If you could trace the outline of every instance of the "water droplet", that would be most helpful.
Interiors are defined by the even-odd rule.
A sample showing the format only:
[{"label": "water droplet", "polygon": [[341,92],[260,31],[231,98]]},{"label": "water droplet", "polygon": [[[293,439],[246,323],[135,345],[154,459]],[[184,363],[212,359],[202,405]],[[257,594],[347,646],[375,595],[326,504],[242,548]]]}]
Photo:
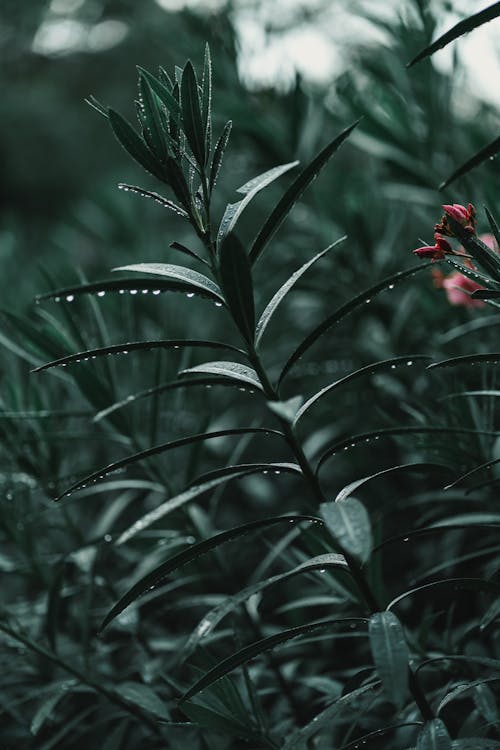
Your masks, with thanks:
[{"label": "water droplet", "polygon": [[153,290],[153,295],[159,295],[161,291],[162,290],[156,289],[158,290]]},{"label": "water droplet", "polygon": [[186,539],[186,543],[192,545],[190,544],[194,544],[196,541],[196,540],[194,536],[188,536]]},{"label": "water droplet", "polygon": [[368,304],[371,302],[371,299],[369,298],[365,300],[365,303]]},{"label": "water droplet", "polygon": [[413,361],[411,360],[410,360],[406,362],[407,366],[411,366],[413,365]]},{"label": "water droplet", "polygon": [[132,295],[136,295],[137,294],[137,290],[135,289],[132,290],[131,289],[129,293]]},{"label": "water droplet", "polygon": [[388,287],[389,291],[390,290],[394,289],[394,284],[390,284]]},{"label": "water droplet", "polygon": [[409,537],[405,537],[403,540],[403,542],[407,542],[409,541]]},{"label": "water droplet", "polygon": [[112,540],[112,536],[109,534],[105,534],[104,536],[104,540],[106,543],[110,543]]},{"label": "water droplet", "polygon": [[392,364],[391,367],[391,369],[396,369],[396,365],[394,364]]},{"label": "water droplet", "polygon": [[222,307],[222,302],[215,302],[215,307]]},{"label": "water droplet", "polygon": [[60,302],[60,297],[56,296],[55,298],[54,296],[54,301],[56,302]]},{"label": "water droplet", "polygon": [[66,299],[67,302],[72,302],[74,299],[74,295],[70,294],[68,294],[65,299]]},{"label": "water droplet", "polygon": [[191,298],[195,296],[195,293],[191,292],[189,293],[187,293],[186,296],[187,298]]},{"label": "water droplet", "polygon": [[322,568],[320,569],[319,570],[320,573],[325,573],[326,571],[326,569],[324,568]]},{"label": "water droplet", "polygon": [[100,297],[104,297],[105,295],[105,291],[101,290],[102,291],[97,292],[97,296]]},{"label": "water droplet", "polygon": [[119,292],[119,294],[124,294],[125,292],[125,290],[124,289],[120,289]]}]

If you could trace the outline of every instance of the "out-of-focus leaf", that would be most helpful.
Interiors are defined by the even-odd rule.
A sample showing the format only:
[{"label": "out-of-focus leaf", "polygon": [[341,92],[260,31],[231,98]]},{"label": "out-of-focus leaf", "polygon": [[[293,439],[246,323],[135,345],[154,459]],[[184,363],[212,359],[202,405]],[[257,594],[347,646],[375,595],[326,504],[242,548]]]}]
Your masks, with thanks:
[{"label": "out-of-focus leaf", "polygon": [[116,686],[115,690],[121,697],[160,718],[165,719],[169,718],[165,703],[157,696],[153,689],[148,686],[138,682],[125,682]]},{"label": "out-of-focus leaf", "polygon": [[262,313],[257,324],[255,344],[257,348],[269,323],[277,308],[290,290],[307,270],[333,248],[337,246],[347,238],[345,235],[333,243],[324,250],[319,253],[292,274],[289,278],[280,288],[272,298]]},{"label": "out-of-focus leaf", "polygon": [[279,417],[291,424],[293,423],[297,412],[303,401],[303,396],[296,396],[284,401],[267,401],[268,408]]},{"label": "out-of-focus leaf", "polygon": [[425,58],[431,55],[435,52],[461,36],[486,23],[500,16],[500,2],[495,2],[490,6],[469,17],[465,18],[454,26],[447,32],[441,36],[430,45],[419,52],[411,61],[408,65],[408,68]]},{"label": "out-of-focus leaf", "polygon": [[453,172],[448,178],[439,185],[439,189],[441,190],[450,185],[453,181],[467,173],[485,161],[494,157],[500,151],[500,136],[499,136],[484,147]]},{"label": "out-of-focus leaf", "polygon": [[359,121],[357,121],[343,131],[326,146],[300,174],[287,190],[275,207],[256,236],[250,251],[250,260],[252,264],[258,259],[293,207],[304,191],[315,178],[331,157],[357,125]]},{"label": "out-of-focus leaf", "polygon": [[52,712],[62,698],[67,695],[72,688],[77,684],[77,680],[66,680],[50,686],[50,690],[48,695],[44,697],[37,709],[31,721],[30,730],[33,735],[37,735],[45,722],[50,716]]},{"label": "out-of-focus leaf", "polygon": [[352,497],[348,497],[337,502],[328,502],[320,504],[320,512],[328,530],[332,537],[345,553],[353,557],[362,563],[366,563],[370,556],[373,544],[370,520],[367,512],[362,503]]},{"label": "out-of-focus leaf", "polygon": [[403,628],[398,618],[391,612],[377,612],[370,617],[369,626],[369,637],[372,656],[385,694],[391,703],[399,709],[404,705],[408,696],[409,658],[409,652]]},{"label": "out-of-focus leaf", "polygon": [[441,719],[434,719],[427,722],[419,733],[417,740],[416,750],[452,750],[452,745],[451,740],[445,725]]},{"label": "out-of-focus leaf", "polygon": [[245,249],[235,234],[229,233],[223,240],[219,248],[219,259],[220,280],[225,300],[236,324],[242,335],[247,342],[252,344],[255,332],[255,316],[253,284],[250,264]]},{"label": "out-of-focus leaf", "polygon": [[112,271],[131,271],[139,273],[147,273],[168,278],[175,281],[180,281],[191,286],[194,292],[198,291],[217,298],[220,302],[224,303],[224,299],[219,288],[216,283],[204,275],[187,267],[161,263],[139,263],[113,268]]},{"label": "out-of-focus leaf", "polygon": [[366,618],[342,618],[311,623],[295,627],[262,639],[243,648],[220,662],[193,685],[182,697],[180,703],[184,702],[236,668],[244,664],[259,655],[298,636],[341,625],[348,627],[352,624],[366,624]]}]

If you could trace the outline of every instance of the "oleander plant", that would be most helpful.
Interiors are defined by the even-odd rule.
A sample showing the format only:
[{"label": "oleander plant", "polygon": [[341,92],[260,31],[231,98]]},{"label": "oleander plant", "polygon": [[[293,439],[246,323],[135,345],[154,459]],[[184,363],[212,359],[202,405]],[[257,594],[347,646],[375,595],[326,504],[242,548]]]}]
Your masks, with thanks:
[{"label": "oleander plant", "polygon": [[[493,750],[500,748],[499,513],[496,492],[500,478],[496,331],[500,323],[500,232],[498,225],[498,171],[490,161],[500,148],[486,109],[482,129],[454,139],[459,159],[448,153],[448,130],[433,131],[432,118],[453,110],[453,81],[430,64],[435,51],[500,15],[500,2],[465,19],[433,42],[437,21],[424,1],[415,0],[413,18],[391,28],[393,47],[386,57],[360,49],[358,62],[366,77],[340,79],[330,122],[307,148],[296,133],[286,163],[270,166],[283,144],[268,142],[267,160],[247,132],[258,158],[244,158],[237,125],[219,116],[209,45],[201,65],[138,71],[135,123],[91,95],[88,101],[133,161],[146,186],[120,182],[119,205],[148,203],[143,222],[119,213],[134,252],[112,251],[115,264],[106,278],[58,284],[59,272],[45,274],[45,286],[26,315],[4,310],[1,341],[11,359],[2,397],[2,569],[9,587],[1,609],[2,748],[102,748],[106,750],[261,750]],[[237,174],[258,163],[269,168],[227,186],[233,160]],[[159,222],[152,233],[145,221],[155,213],[171,215],[167,236]],[[309,116],[328,119],[328,106],[311,97]],[[367,88],[381,92],[377,106],[368,98]],[[281,116],[295,116],[287,99]]]}]

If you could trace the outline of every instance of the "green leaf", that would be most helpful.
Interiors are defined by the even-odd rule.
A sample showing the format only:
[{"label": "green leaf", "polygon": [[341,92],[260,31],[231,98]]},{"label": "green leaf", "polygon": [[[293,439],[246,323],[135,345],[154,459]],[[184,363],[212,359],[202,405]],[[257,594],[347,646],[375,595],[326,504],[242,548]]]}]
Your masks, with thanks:
[{"label": "green leaf", "polygon": [[500,362],[500,352],[489,353],[457,356],[428,365],[427,370],[439,369],[464,365],[489,364],[495,364]]},{"label": "green leaf", "polygon": [[397,731],[397,730],[409,727],[420,727],[422,726],[421,722],[405,722],[382,728],[356,738],[356,739],[341,747],[340,750],[360,750],[361,747],[370,747],[371,740],[374,740],[377,745],[379,741],[379,738]]},{"label": "green leaf", "polygon": [[208,42],[205,47],[204,62],[202,82],[202,99],[201,106],[202,122],[205,135],[205,147],[207,155],[210,153],[211,143],[211,112],[212,90],[212,64],[210,50]]},{"label": "green leaf", "polygon": [[77,680],[65,680],[51,685],[49,689],[49,695],[43,698],[36,711],[31,721],[30,730],[33,735],[39,734],[38,733],[57,705],[62,698],[68,695],[69,691],[77,684]]},{"label": "green leaf", "polygon": [[188,142],[197,161],[200,167],[204,167],[206,160],[205,137],[200,107],[200,101],[198,91],[198,86],[195,71],[189,60],[184,67],[180,88],[181,94],[181,106],[184,129]]},{"label": "green leaf", "polygon": [[165,106],[172,116],[177,120],[180,116],[180,105],[171,92],[161,81],[146,70],[138,65],[137,69],[139,73],[147,82],[156,95]]},{"label": "green leaf", "polygon": [[226,598],[204,616],[191,635],[183,650],[184,659],[194,651],[202,639],[206,638],[225,617],[253,596],[262,592],[270,587],[300,575],[317,571],[324,572],[329,569],[334,570],[341,570],[350,574],[346,561],[342,555],[328,553],[312,558],[290,570],[267,578],[242,589],[235,594]]},{"label": "green leaf", "polygon": [[500,248],[500,229],[497,224],[494,217],[485,205],[484,209],[493,234],[495,238],[498,248]]},{"label": "green leaf", "polygon": [[232,127],[232,121],[228,121],[225,126],[215,145],[214,153],[210,170],[209,187],[210,192],[212,192],[215,186],[221,166],[224,154],[227,147]]},{"label": "green leaf", "polygon": [[401,602],[409,597],[425,593],[433,589],[445,588],[455,592],[460,590],[481,591],[492,593],[500,594],[500,585],[491,580],[475,578],[451,578],[431,582],[414,588],[407,591],[392,600],[386,610],[391,610]]},{"label": "green leaf", "polygon": [[417,740],[416,750],[452,750],[452,743],[445,724],[439,719],[435,719],[426,722],[423,728],[419,733]]},{"label": "green leaf", "polygon": [[470,737],[468,738],[463,738],[452,742],[452,746],[453,750],[500,750],[500,742],[488,738]]},{"label": "green leaf", "polygon": [[389,474],[400,473],[405,473],[411,471],[422,471],[427,472],[431,470],[443,469],[449,471],[449,468],[441,464],[425,462],[419,462],[415,463],[411,463],[394,466],[363,477],[350,483],[344,487],[340,491],[336,496],[335,501],[339,501],[344,499],[349,496],[361,487],[372,480]]},{"label": "green leaf", "polygon": [[476,269],[472,269],[462,263],[457,262],[453,257],[447,256],[445,260],[446,263],[453,268],[477,283],[484,285],[490,285],[492,284],[498,286],[498,283]]},{"label": "green leaf", "polygon": [[179,292],[187,294],[191,294],[210,299],[219,305],[224,304],[219,291],[215,292],[206,287],[194,286],[191,281],[184,281],[156,279],[124,278],[117,280],[117,278],[94,283],[77,285],[56,290],[45,294],[39,295],[34,299],[37,303],[43,300],[52,299],[57,302],[62,301],[71,302],[79,296],[86,294],[95,294],[101,297],[108,293],[131,294],[132,296],[151,293],[154,297],[163,292]]},{"label": "green leaf", "polygon": [[118,461],[108,465],[98,470],[78,481],[58,496],[55,500],[59,500],[86,486],[97,482],[116,471],[126,468],[131,465],[149,457],[163,453],[170,450],[203,441],[226,436],[245,434],[253,434],[262,433],[282,436],[281,432],[267,428],[248,427],[250,428],[234,428],[209,432],[201,433],[161,444],[145,450],[138,452]]},{"label": "green leaf", "polygon": [[166,161],[165,169],[169,184],[170,184],[177,198],[188,212],[188,214],[191,210],[191,195],[182,169],[175,159],[168,157]]},{"label": "green leaf", "polygon": [[165,177],[160,167],[142,139],[126,119],[112,109],[108,109],[108,118],[114,133],[116,137],[125,150],[147,171],[159,179],[165,182]]},{"label": "green leaf", "polygon": [[369,637],[372,656],[386,696],[391,703],[399,709],[404,705],[408,696],[409,658],[409,652],[403,628],[398,618],[391,612],[377,612],[370,617],[369,626]]},{"label": "green leaf", "polygon": [[248,257],[242,244],[234,234],[230,233],[223,240],[219,249],[219,265],[221,285],[225,300],[236,324],[242,335],[248,343],[253,344],[255,329],[255,314],[252,276]]},{"label": "green leaf", "polygon": [[343,552],[355,558],[362,563],[366,563],[370,556],[373,544],[370,519],[362,503],[352,497],[349,497],[337,502],[328,502],[320,504],[320,513],[325,522],[326,526],[332,537],[339,546]]},{"label": "green leaf", "polygon": [[499,716],[496,698],[493,692],[485,682],[478,682],[474,688],[474,702],[477,709],[487,722],[498,723]]},{"label": "green leaf", "polygon": [[240,349],[231,345],[221,342],[202,340],[159,340],[158,339],[147,341],[131,342],[88,350],[66,356],[39,366],[30,372],[37,372],[59,366],[65,366],[72,363],[79,363],[104,356],[113,355],[128,354],[131,352],[144,351],[148,352],[157,349],[162,349],[199,348],[228,349],[242,353]]},{"label": "green leaf", "polygon": [[366,290],[349,301],[340,307],[310,333],[293,353],[286,363],[282,371],[278,382],[281,383],[287,373],[298,360],[320,337],[334,325],[338,323],[346,316],[356,309],[365,304],[370,303],[374,296],[387,289],[391,289],[398,283],[404,279],[412,276],[424,269],[429,268],[432,263],[427,263],[422,265],[410,268],[395,274],[387,278]]},{"label": "green leaf", "polygon": [[316,468],[316,473],[318,473],[325,462],[338,453],[349,450],[358,446],[364,443],[366,444],[387,437],[394,437],[415,434],[437,434],[441,433],[445,435],[489,435],[494,436],[500,433],[497,431],[486,431],[463,428],[431,427],[410,426],[408,427],[394,427],[360,434],[352,436],[344,440],[336,442],[332,445],[321,455]]},{"label": "green leaf", "polygon": [[488,287],[493,281],[497,287],[500,282],[500,257],[475,235],[468,232],[452,217],[448,215],[447,220],[450,226],[454,236],[458,238],[465,249],[483,269],[487,274],[491,275],[492,279],[488,279]]},{"label": "green leaf", "polygon": [[290,290],[307,270],[333,248],[337,246],[348,237],[344,236],[339,239],[322,251],[316,255],[291,275],[289,279],[283,284],[270,301],[264,310],[257,324],[256,331],[255,344],[257,348],[269,323],[277,308]]},{"label": "green leaf", "polygon": [[224,299],[219,288],[215,282],[202,274],[189,268],[170,264],[158,263],[139,263],[113,268],[112,271],[131,271],[139,273],[147,273],[162,276],[170,279],[174,281],[180,281],[190,286],[192,290],[204,293],[212,297],[216,297],[218,301],[224,303]]},{"label": "green leaf", "polygon": [[421,60],[431,55],[435,52],[461,36],[486,23],[500,16],[500,2],[495,2],[490,6],[473,15],[466,18],[454,26],[430,45],[422,50],[417,55],[407,66],[410,67]]},{"label": "green leaf", "polygon": [[129,702],[154,715],[165,720],[169,718],[168,712],[165,704],[150,687],[138,682],[125,682],[115,687],[115,692],[120,696]]},{"label": "green leaf", "polygon": [[108,119],[108,111],[107,107],[97,100],[94,95],[90,95],[84,99],[85,103],[86,103],[95,110],[101,115]]},{"label": "green leaf", "polygon": [[373,363],[365,366],[349,374],[320,390],[304,403],[304,405],[298,410],[294,420],[294,426],[299,421],[306,412],[321,399],[335,389],[365,375],[370,375],[377,374],[379,371],[394,370],[399,367],[405,368],[413,365],[417,362],[429,361],[432,357],[424,355],[408,355],[404,357],[398,357]]},{"label": "green leaf", "polygon": [[122,191],[134,193],[146,198],[153,200],[162,206],[169,209],[178,215],[184,218],[190,218],[187,212],[172,201],[162,196],[155,192],[151,191],[135,186],[124,183],[119,183],[118,186]]},{"label": "green leaf", "polygon": [[357,125],[358,120],[342,132],[328,144],[300,174],[284,194],[267,219],[254,240],[250,253],[250,260],[252,264],[258,259],[293,207],[304,191],[319,173],[331,157]]},{"label": "green leaf", "polygon": [[229,379],[234,383],[243,385],[242,387],[250,385],[252,389],[256,389],[262,392],[262,387],[256,372],[251,368],[236,362],[222,361],[215,361],[205,363],[183,370],[178,374],[181,376],[192,374],[205,374],[222,376]]},{"label": "green leaf", "polygon": [[485,161],[494,157],[500,150],[500,136],[498,136],[470,158],[458,168],[444,181],[439,186],[440,191],[449,185],[453,182],[453,181],[467,173]]},{"label": "green leaf", "polygon": [[[197,559],[201,556],[218,547],[248,534],[268,528],[275,525],[298,523],[303,520],[315,523],[319,520],[312,516],[298,515],[300,516],[279,516],[250,522],[219,533],[212,537],[191,545],[152,570],[138,581],[123,595],[106,616],[99,629],[101,633],[106,626],[130,605],[146,593],[163,582],[170,574],[185,565]],[[249,472],[236,473],[234,478]]]},{"label": "green leaf", "polygon": [[236,668],[248,662],[257,656],[301,635],[310,633],[340,625],[348,627],[352,624],[365,624],[366,620],[362,618],[345,618],[341,619],[327,620],[294,627],[259,640],[243,648],[220,662],[213,668],[206,673],[182,696],[180,703],[183,703]]},{"label": "green leaf", "polygon": [[252,179],[239,188],[237,192],[245,194],[245,198],[237,203],[227,205],[226,209],[219,226],[217,241],[219,247],[225,238],[232,232],[241,214],[245,208],[258,193],[282,175],[300,163],[295,161],[275,167]]},{"label": "green leaf", "polygon": [[139,101],[138,105],[140,114],[140,118],[144,129],[145,138],[152,152],[160,162],[164,163],[169,155],[167,122],[165,114],[161,112],[158,105],[158,101],[145,76],[139,75]]}]

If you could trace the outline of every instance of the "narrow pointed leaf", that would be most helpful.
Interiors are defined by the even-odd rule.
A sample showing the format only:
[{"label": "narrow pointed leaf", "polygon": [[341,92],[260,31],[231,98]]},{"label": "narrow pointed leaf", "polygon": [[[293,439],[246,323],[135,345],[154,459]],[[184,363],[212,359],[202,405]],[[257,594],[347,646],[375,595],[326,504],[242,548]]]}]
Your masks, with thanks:
[{"label": "narrow pointed leaf", "polygon": [[466,231],[452,216],[447,218],[453,232],[454,236],[458,238],[465,249],[483,269],[486,273],[490,275],[497,286],[500,282],[500,256],[496,253],[477,236]]},{"label": "narrow pointed leaf", "polygon": [[215,145],[214,153],[210,170],[209,185],[209,189],[211,193],[215,186],[222,163],[223,157],[228,144],[229,139],[232,127],[232,121],[228,121],[225,126]]},{"label": "narrow pointed leaf", "polygon": [[227,305],[240,332],[248,343],[252,343],[254,339],[255,327],[255,315],[253,285],[250,266],[246,252],[242,244],[234,234],[230,233],[223,240],[219,250],[219,260],[220,278],[222,289]]},{"label": "narrow pointed leaf", "polygon": [[174,158],[168,157],[166,161],[165,170],[168,180],[177,198],[188,212],[191,210],[191,194],[183,172],[181,167]]},{"label": "narrow pointed leaf", "polygon": [[408,65],[408,68],[425,58],[431,55],[438,50],[444,47],[461,36],[486,23],[500,16],[500,2],[496,2],[475,14],[464,19],[451,28],[451,29],[417,54]]},{"label": "narrow pointed leaf", "polygon": [[485,205],[484,209],[492,232],[495,238],[498,247],[500,250],[500,229],[497,224],[494,217]]},{"label": "narrow pointed leaf", "polygon": [[500,360],[500,352],[489,353],[470,355],[462,355],[444,360],[428,365],[427,369],[431,370],[436,369],[441,369],[451,367],[455,367],[463,365],[490,364],[497,364]]},{"label": "narrow pointed leaf", "polygon": [[165,84],[142,67],[138,66],[138,70],[140,74],[148,83],[151,88],[165,106],[172,116],[176,119],[180,117],[180,106],[178,102],[169,90]]},{"label": "narrow pointed leaf", "polygon": [[101,115],[108,119],[108,111],[107,107],[97,100],[94,95],[90,95],[84,99],[85,103],[86,103],[95,110]]},{"label": "narrow pointed leaf", "polygon": [[77,680],[65,680],[50,686],[50,693],[43,699],[36,711],[31,721],[30,730],[33,735],[39,734],[38,733],[57,705],[62,698],[68,695],[69,691],[77,684]]},{"label": "narrow pointed leaf", "polygon": [[161,162],[165,162],[169,152],[168,145],[168,136],[166,116],[160,110],[158,100],[145,77],[139,74],[139,88],[140,100],[139,104],[144,128],[153,152],[157,159]]},{"label": "narrow pointed leaf", "polygon": [[147,171],[154,175],[159,179],[164,181],[164,176],[160,167],[142,139],[126,119],[112,109],[108,109],[108,118],[114,133],[116,137],[125,150]]},{"label": "narrow pointed leaf", "polygon": [[425,724],[418,736],[417,741],[416,750],[452,750],[452,743],[444,722],[439,719],[433,719]]},{"label": "narrow pointed leaf", "polygon": [[122,697],[131,703],[138,706],[142,709],[162,719],[168,719],[168,714],[167,709],[165,704],[150,687],[138,682],[127,682],[119,684],[115,687],[115,692]]},{"label": "narrow pointed leaf", "polygon": [[255,344],[257,348],[269,323],[277,308],[290,290],[308,269],[332,249],[344,241],[348,237],[344,236],[333,243],[324,250],[319,253],[292,274],[288,280],[283,284],[270,301],[264,310],[257,324]]},{"label": "narrow pointed leaf", "polygon": [[180,376],[191,374],[205,374],[222,376],[229,379],[233,382],[262,391],[262,387],[256,372],[251,368],[236,362],[222,361],[209,362],[186,369],[179,373]]},{"label": "narrow pointed leaf", "polygon": [[66,356],[40,366],[32,370],[32,372],[39,372],[51,368],[84,361],[110,355],[128,354],[131,352],[150,351],[158,349],[200,348],[228,349],[242,353],[241,350],[231,345],[221,342],[202,340],[156,340],[131,342],[88,350]]},{"label": "narrow pointed leaf", "polygon": [[371,375],[376,374],[380,371],[389,371],[414,365],[417,362],[429,361],[432,357],[425,355],[408,355],[404,357],[398,357],[373,363],[365,366],[349,374],[320,390],[304,403],[302,407],[298,410],[294,420],[295,425],[309,409],[325,396],[338,387],[349,383],[365,375]]},{"label": "narrow pointed leaf", "polygon": [[287,473],[296,474],[302,477],[302,470],[298,464],[286,462],[267,462],[265,463],[259,463],[237,464],[216,469],[202,474],[194,480],[190,482],[189,487],[197,485],[201,482],[209,481],[223,477],[229,476],[243,472],[247,474],[253,473],[276,474]]},{"label": "narrow pointed leaf", "polygon": [[381,737],[397,732],[397,730],[409,727],[420,727],[422,726],[421,722],[405,722],[382,728],[361,736],[345,745],[341,746],[340,750],[360,750],[361,747],[366,748],[370,750],[370,744],[372,740],[376,743],[375,746],[379,743]]},{"label": "narrow pointed leaf", "polygon": [[280,376],[279,382],[281,383],[287,373],[306,351],[326,332],[333,326],[338,323],[346,316],[356,309],[365,304],[369,303],[374,296],[387,289],[392,289],[396,284],[430,266],[430,262],[422,265],[411,268],[393,275],[376,284],[355,297],[340,307],[310,333],[293,353],[288,360],[285,365]]},{"label": "narrow pointed leaf", "polygon": [[457,262],[453,257],[447,256],[445,262],[450,266],[475,282],[484,286],[489,285],[497,285],[495,281],[479,271],[476,268],[472,269],[466,266],[462,263]]},{"label": "narrow pointed leaf", "polygon": [[145,450],[136,453],[118,461],[108,465],[78,481],[56,498],[58,500],[90,484],[92,484],[103,479],[114,472],[127,467],[149,457],[163,453],[170,450],[203,441],[231,435],[265,433],[263,434],[283,435],[279,431],[266,428],[248,427],[250,428],[234,428],[209,432],[201,433],[161,444]]},{"label": "narrow pointed leaf", "polygon": [[366,623],[365,618],[345,618],[311,623],[295,627],[262,639],[247,646],[223,660],[215,667],[205,674],[182,696],[180,703],[184,702],[238,667],[246,663],[257,656],[301,635],[310,633],[340,625],[344,625],[348,628],[353,623],[357,625]]},{"label": "narrow pointed leaf", "polygon": [[171,242],[169,246],[173,249],[175,249],[184,254],[195,259],[196,260],[203,263],[209,267],[211,266],[207,261],[195,252],[190,249],[184,245],[176,241]]},{"label": "narrow pointed leaf", "polygon": [[431,470],[443,470],[450,471],[449,468],[441,464],[424,462],[403,464],[382,470],[352,482],[344,487],[337,495],[335,499],[336,502],[344,499],[353,494],[357,490],[372,480],[389,474],[404,473],[411,471],[422,471],[427,472]]},{"label": "narrow pointed leaf", "polygon": [[475,578],[451,578],[431,582],[408,590],[391,601],[387,607],[387,611],[391,610],[407,598],[420,594],[425,594],[434,589],[444,589],[453,592],[457,592],[461,590],[480,591],[496,594],[500,594],[500,585],[494,581],[490,580]]},{"label": "narrow pointed leaf", "polygon": [[188,213],[182,208],[169,199],[165,198],[157,193],[135,186],[123,183],[119,183],[118,188],[126,192],[131,192],[146,198],[152,199],[163,207],[168,208],[176,214],[185,218],[189,218]]},{"label": "narrow pointed leaf", "polygon": [[208,43],[205,46],[204,62],[202,82],[202,100],[201,105],[202,123],[205,134],[205,143],[206,153],[209,154],[211,146],[211,112],[212,90],[212,64],[210,50]]},{"label": "narrow pointed leaf", "polygon": [[251,533],[277,525],[295,523],[302,521],[319,521],[314,516],[287,516],[273,517],[247,523],[220,533],[210,538],[192,545],[178,553],[157,567],[141,579],[128,590],[113,607],[106,616],[100,628],[100,632],[116,617],[132,603],[149,591],[160,584],[174,571],[214,549],[233,540]]},{"label": "narrow pointed leaf", "polygon": [[458,168],[444,181],[439,185],[439,189],[442,190],[458,178],[462,176],[481,164],[485,161],[494,157],[500,150],[500,136],[498,136],[474,155]]},{"label": "narrow pointed leaf", "polygon": [[223,602],[212,609],[205,615],[191,635],[184,649],[184,659],[188,657],[196,648],[201,641],[207,637],[228,614],[252,597],[263,592],[272,586],[283,583],[291,578],[316,571],[337,570],[350,574],[347,563],[342,555],[332,553],[317,556],[303,563],[288,571],[272,576],[251,585],[226,598]]},{"label": "narrow pointed leaf", "polygon": [[315,178],[331,157],[357,125],[358,120],[342,132],[329,143],[301,173],[287,190],[273,210],[258,233],[253,243],[250,253],[250,260],[252,264],[258,259],[293,207],[304,191]]},{"label": "narrow pointed leaf", "polygon": [[344,552],[364,563],[369,559],[373,546],[371,527],[369,516],[362,503],[351,496],[337,502],[328,502],[320,504],[320,513],[330,534]]},{"label": "narrow pointed leaf", "polygon": [[391,612],[377,612],[370,617],[369,626],[369,637],[372,656],[386,696],[391,703],[399,709],[404,705],[408,696],[409,652],[403,628],[398,618]]},{"label": "narrow pointed leaf", "polygon": [[124,278],[117,280],[117,278],[94,283],[78,285],[64,288],[40,295],[35,298],[36,302],[52,299],[58,302],[62,301],[71,302],[79,296],[87,294],[95,294],[101,297],[108,293],[129,294],[133,296],[151,293],[156,296],[163,292],[178,292],[208,298],[219,304],[223,304],[220,293],[212,291],[205,287],[193,286],[191,281],[183,281],[145,278]]},{"label": "narrow pointed leaf", "polygon": [[184,129],[188,142],[197,161],[200,166],[204,166],[206,161],[205,136],[200,107],[200,101],[198,91],[198,86],[194,69],[189,60],[184,67],[180,88],[181,94],[181,104]]},{"label": "narrow pointed leaf", "polygon": [[232,232],[242,212],[255,196],[263,189],[289,170],[298,165],[299,162],[295,161],[273,168],[249,181],[239,188],[237,192],[245,194],[245,197],[237,203],[231,204],[227,206],[219,227],[217,241],[219,246],[226,236]]},{"label": "narrow pointed leaf", "polygon": [[219,288],[216,283],[207,277],[189,268],[170,264],[158,263],[138,263],[114,268],[113,271],[131,271],[139,273],[148,273],[168,278],[175,281],[180,281],[191,286],[193,290],[202,292],[208,294],[212,297],[216,297],[220,302],[224,303],[224,299]]}]

